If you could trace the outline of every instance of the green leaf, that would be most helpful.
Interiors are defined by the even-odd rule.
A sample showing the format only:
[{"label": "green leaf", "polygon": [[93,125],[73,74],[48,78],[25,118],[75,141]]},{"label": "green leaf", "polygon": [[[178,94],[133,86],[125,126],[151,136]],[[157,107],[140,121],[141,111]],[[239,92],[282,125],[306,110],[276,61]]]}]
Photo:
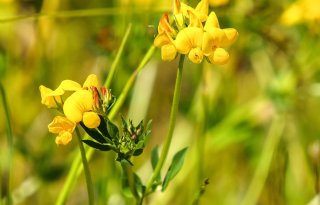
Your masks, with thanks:
[{"label": "green leaf", "polygon": [[81,121],[80,124],[84,130],[85,130],[88,135],[97,141],[101,143],[105,143],[107,142],[103,136],[95,129],[91,129],[86,127]]},{"label": "green leaf", "polygon": [[146,126],[145,134],[143,135],[145,135],[144,138],[144,143],[146,146],[149,142],[151,134],[151,128],[152,120],[149,120]]},{"label": "green leaf", "polygon": [[118,139],[118,135],[119,131],[116,125],[114,125],[111,121],[107,121],[107,129],[109,134],[112,139]]},{"label": "green leaf", "polygon": [[100,125],[98,126],[98,130],[102,133],[103,137],[107,138],[111,140],[112,140],[112,139],[108,132],[107,127],[107,122],[109,121],[108,119],[101,116],[99,116],[100,118]]},{"label": "green leaf", "polygon": [[176,153],[174,156],[171,164],[164,179],[162,186],[162,191],[165,191],[169,183],[178,173],[181,169],[183,165],[184,160],[186,152],[188,148],[186,147]]},{"label": "green leaf", "polygon": [[133,154],[133,156],[138,156],[142,154],[143,153],[143,149],[136,149]]},{"label": "green leaf", "polygon": [[106,144],[100,144],[91,140],[82,140],[83,142],[89,146],[102,151],[107,151],[111,150],[111,146]]}]

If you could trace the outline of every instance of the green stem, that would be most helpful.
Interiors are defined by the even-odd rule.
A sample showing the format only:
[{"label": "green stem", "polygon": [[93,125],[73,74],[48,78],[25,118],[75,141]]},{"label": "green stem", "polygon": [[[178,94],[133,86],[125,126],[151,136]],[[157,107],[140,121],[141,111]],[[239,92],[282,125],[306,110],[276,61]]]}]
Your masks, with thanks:
[{"label": "green stem", "polygon": [[83,145],[78,128],[76,126],[76,130],[77,140],[79,145],[81,156],[84,172],[86,180],[87,188],[88,193],[89,205],[94,205],[94,194],[92,181],[87,159],[86,156],[86,152]]},{"label": "green stem", "polygon": [[248,190],[242,202],[241,201],[241,205],[252,205],[256,204],[264,185],[267,178],[270,166],[272,161],[273,155],[277,147],[284,129],[285,125],[285,116],[281,115],[279,116],[275,116],[272,122],[268,135],[267,134],[265,145],[260,158],[259,163],[257,167],[250,185],[249,186]]},{"label": "green stem", "polygon": [[[142,60],[140,64],[136,70],[131,76],[127,82],[124,88],[110,113],[109,112],[108,119],[113,120],[123,104],[134,82],[134,81],[138,74],[149,60],[151,58],[154,51],[155,47],[152,45]],[[66,199],[75,183],[76,180],[79,176],[82,171],[81,162],[81,156],[82,155],[78,154],[72,164],[65,183],[62,189],[56,202],[56,205],[62,205],[65,203]],[[87,158],[89,161],[91,157],[94,152],[94,149],[90,148],[89,147],[86,153],[87,153]]]},{"label": "green stem", "polygon": [[151,192],[151,188],[155,180],[159,175],[163,166],[164,163],[167,157],[169,149],[171,144],[173,133],[175,127],[176,117],[178,109],[179,101],[180,97],[181,85],[183,69],[184,59],[185,55],[181,55],[180,57],[178,71],[177,69],[177,73],[174,91],[173,100],[171,108],[170,116],[169,127],[165,140],[160,157],[152,176],[147,185],[146,190],[146,194],[148,194]]},{"label": "green stem", "polygon": [[132,169],[132,166],[125,161],[120,163],[123,170],[124,174],[123,172],[124,177],[126,174],[128,182],[131,191],[136,200],[136,203],[139,204],[140,198],[140,197],[136,188],[135,182],[134,173]]},{"label": "green stem", "polygon": [[115,59],[112,64],[110,70],[109,75],[108,73],[107,80],[105,82],[104,86],[107,88],[109,88],[111,84],[111,82],[113,78],[118,64],[121,56],[123,52],[124,48],[125,45],[128,39],[130,32],[131,32],[132,24],[129,24],[129,25],[123,38],[121,44],[117,53]]},{"label": "green stem", "polygon": [[[5,91],[3,86],[0,82],[0,90],[2,98],[2,102],[5,114],[6,124],[7,140],[8,146],[8,150],[6,164],[6,170],[8,175],[7,180],[4,184],[8,185],[7,186],[7,195],[6,204],[8,205],[12,204],[11,191],[11,174],[12,170],[13,150],[13,133],[11,125],[11,121],[9,112],[9,108],[7,103]],[[1,201],[1,196],[0,199]]]}]

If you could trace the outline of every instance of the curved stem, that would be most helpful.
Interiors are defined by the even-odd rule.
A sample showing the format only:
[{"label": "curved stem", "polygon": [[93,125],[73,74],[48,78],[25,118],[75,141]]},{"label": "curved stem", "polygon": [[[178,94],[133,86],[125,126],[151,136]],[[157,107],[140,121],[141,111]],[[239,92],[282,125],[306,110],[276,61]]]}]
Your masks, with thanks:
[{"label": "curved stem", "polygon": [[262,151],[258,166],[257,167],[255,171],[254,176],[250,184],[247,192],[244,198],[241,203],[241,205],[252,205],[256,204],[264,185],[267,178],[270,166],[271,166],[272,160],[273,155],[277,147],[284,129],[285,125],[285,118],[283,114],[279,116],[275,116],[272,122],[268,135],[267,134],[265,145],[263,150]]},{"label": "curved stem", "polygon": [[79,146],[80,149],[82,162],[85,176],[86,180],[87,188],[88,193],[89,205],[94,205],[94,193],[93,188],[90,171],[89,169],[88,162],[86,157],[86,153],[82,142],[81,139],[79,131],[77,127],[76,126],[76,131],[77,139]]},{"label": "curved stem", "polygon": [[165,140],[160,157],[152,176],[147,185],[145,194],[149,194],[151,192],[151,188],[155,180],[159,175],[163,166],[164,163],[167,157],[169,149],[171,144],[174,128],[175,128],[176,116],[178,109],[181,87],[182,75],[183,71],[184,55],[181,55],[180,57],[178,70],[176,79],[174,92],[170,115],[169,127]]}]

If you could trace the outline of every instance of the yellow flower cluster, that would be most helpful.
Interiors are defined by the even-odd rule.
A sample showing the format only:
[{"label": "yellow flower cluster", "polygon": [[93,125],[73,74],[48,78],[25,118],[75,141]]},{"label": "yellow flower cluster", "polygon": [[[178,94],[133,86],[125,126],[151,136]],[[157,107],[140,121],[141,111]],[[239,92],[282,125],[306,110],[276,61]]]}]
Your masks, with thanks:
[{"label": "yellow flower cluster", "polygon": [[208,0],[201,0],[195,8],[193,8],[183,3],[180,3],[179,0],[174,0],[173,15],[164,14],[161,18],[158,27],[158,34],[154,41],[154,45],[161,48],[161,56],[163,60],[168,61],[175,59],[177,53],[187,55],[190,60],[194,63],[201,63],[205,56],[209,63],[218,64],[225,64],[229,59],[229,54],[224,48],[229,46],[234,43],[238,36],[238,33],[236,29],[232,28],[221,29],[216,15],[213,11],[208,15],[209,6],[208,5]]},{"label": "yellow flower cluster", "polygon": [[290,5],[284,12],[281,17],[281,22],[286,25],[290,26],[296,24],[304,22],[313,22],[320,21],[320,1],[318,0],[298,0]]},{"label": "yellow flower cluster", "polygon": [[[39,87],[42,100],[41,99],[41,103],[45,105],[49,108],[55,108],[63,112],[65,116],[56,116],[53,120],[48,126],[49,131],[58,135],[55,142],[59,145],[60,144],[65,145],[69,143],[72,138],[72,134],[77,124],[82,121],[85,126],[89,128],[95,128],[99,126],[100,122],[100,118],[98,114],[101,102],[100,101],[100,95],[97,90],[97,87],[99,87],[99,83],[96,75],[92,74],[87,77],[87,78],[82,87],[78,82],[70,80],[66,80],[62,81],[60,85],[54,91],[42,85]],[[103,87],[101,87],[102,96],[109,98],[111,94]],[[73,92],[68,96],[63,103],[62,96],[69,91]]]}]

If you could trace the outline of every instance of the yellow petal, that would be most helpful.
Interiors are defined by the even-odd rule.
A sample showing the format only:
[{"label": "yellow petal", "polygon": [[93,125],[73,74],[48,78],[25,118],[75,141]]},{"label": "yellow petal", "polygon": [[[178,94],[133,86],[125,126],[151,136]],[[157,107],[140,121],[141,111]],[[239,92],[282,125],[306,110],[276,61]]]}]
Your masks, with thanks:
[{"label": "yellow petal", "polygon": [[67,145],[72,139],[72,133],[68,132],[62,132],[56,137],[55,142],[58,145]]},{"label": "yellow petal", "polygon": [[211,54],[216,48],[220,47],[220,45],[223,39],[226,38],[225,35],[225,34],[222,29],[216,28],[211,28],[208,32],[204,32],[203,38],[202,49],[204,53],[206,56]]},{"label": "yellow petal", "polygon": [[52,95],[55,93],[51,89],[46,87],[42,85],[40,86],[39,87],[41,98],[41,103],[45,105],[49,108],[56,108],[57,106],[56,102],[61,103],[62,103],[61,98],[61,97],[57,95]]},{"label": "yellow petal", "polygon": [[163,14],[161,18],[160,19],[158,27],[158,32],[159,34],[164,32],[168,32],[166,33],[174,35],[176,34],[176,31],[170,26],[168,14]]},{"label": "yellow petal", "polygon": [[83,88],[98,87],[99,87],[99,82],[97,76],[94,74],[90,74],[85,81],[83,85]]},{"label": "yellow petal", "polygon": [[223,29],[221,30],[225,33],[224,37],[221,42],[220,46],[223,47],[228,47],[230,46],[237,40],[238,36],[239,35],[237,30],[233,28],[225,28],[227,29]]},{"label": "yellow petal", "polygon": [[230,1],[228,0],[209,0],[209,4],[216,7],[225,5],[226,4]]},{"label": "yellow petal", "polygon": [[160,47],[167,44],[173,44],[173,40],[172,39],[167,32],[161,32],[163,33],[159,33],[154,40],[154,44],[156,47]]},{"label": "yellow petal", "polygon": [[84,112],[83,117],[83,122],[86,127],[91,128],[95,128],[99,126],[100,124],[100,120],[101,122],[100,118],[97,113],[93,112]]},{"label": "yellow petal", "polygon": [[53,120],[48,126],[48,128],[49,132],[59,134],[59,133],[65,131],[73,133],[71,132],[73,132],[76,125],[75,123],[62,116],[56,116]]},{"label": "yellow petal", "polygon": [[210,28],[220,28],[219,22],[217,17],[215,13],[216,12],[210,12],[210,14],[205,24],[204,29],[206,31],[210,30]]},{"label": "yellow petal", "polygon": [[217,64],[223,64],[227,63],[227,62],[229,59],[229,55],[227,51],[222,48],[218,48],[209,56],[208,57],[208,58],[210,62],[210,63]]},{"label": "yellow petal", "polygon": [[178,52],[182,53],[183,54],[187,54],[189,53],[191,49],[196,47],[201,48],[202,43],[203,31],[201,28],[195,27],[187,27],[189,28],[185,28],[179,32],[176,38],[175,42],[175,46]]},{"label": "yellow petal", "polygon": [[174,45],[170,44],[166,44],[161,47],[161,54],[162,60],[166,61],[170,61],[174,59],[176,56],[177,51]]},{"label": "yellow petal", "polygon": [[198,64],[202,62],[203,56],[203,51],[202,53],[201,49],[197,48],[193,48],[193,50],[192,48],[188,55],[188,58],[194,63]]},{"label": "yellow petal", "polygon": [[208,14],[209,5],[208,4],[208,0],[201,0],[198,4],[195,9],[201,22],[203,22],[207,20]]},{"label": "yellow petal", "polygon": [[74,91],[82,89],[81,85],[78,83],[74,81],[70,80],[63,80],[59,86],[58,89],[61,89],[65,91]]},{"label": "yellow petal", "polygon": [[195,9],[187,5],[188,4],[181,3],[181,8],[183,15],[187,17],[188,19],[189,17],[189,11],[191,11],[195,13],[196,12]]},{"label": "yellow petal", "polygon": [[184,19],[181,7],[180,1],[178,0],[174,0],[173,10],[173,14],[175,18],[176,21],[180,27],[182,27],[184,23]]},{"label": "yellow petal", "polygon": [[81,121],[84,112],[92,110],[93,106],[93,97],[90,91],[86,90],[80,90],[75,92],[67,98],[63,106],[63,109],[64,113],[68,119],[72,121],[77,123]]},{"label": "yellow petal", "polygon": [[196,27],[203,28],[202,24],[199,18],[194,11],[190,10],[188,11],[189,17],[189,27]]}]

